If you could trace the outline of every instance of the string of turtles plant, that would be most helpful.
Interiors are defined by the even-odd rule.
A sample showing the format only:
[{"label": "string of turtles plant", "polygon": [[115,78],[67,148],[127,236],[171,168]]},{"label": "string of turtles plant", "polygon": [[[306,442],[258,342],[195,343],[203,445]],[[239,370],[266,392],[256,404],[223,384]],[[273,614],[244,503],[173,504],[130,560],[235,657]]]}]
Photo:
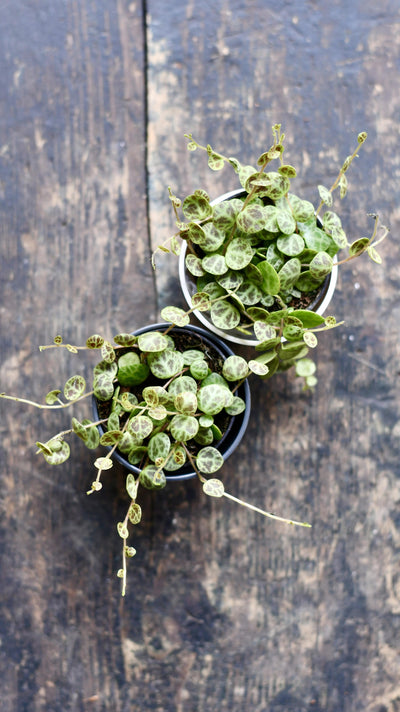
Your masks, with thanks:
[{"label": "string of turtles plant", "polygon": [[[62,391],[54,388],[41,403],[1,393],[0,397],[42,409],[55,410],[72,407],[89,397],[95,397],[103,416],[97,421],[72,417],[70,428],[59,432],[44,442],[36,441],[37,451],[51,465],[63,464],[70,456],[70,446],[66,438],[75,433],[92,451],[102,444],[109,452],[93,461],[97,473],[87,494],[100,491],[102,474],[113,467],[113,454],[118,449],[130,463],[140,468],[138,476],[131,473],[126,476],[126,488],[130,501],[124,519],[117,524],[118,535],[123,539],[122,562],[118,575],[122,580],[122,596],[126,592],[127,560],[136,554],[135,547],[128,545],[129,525],[137,525],[141,519],[141,507],[137,500],[139,487],[158,490],[166,485],[166,473],[177,471],[188,461],[202,484],[205,494],[215,497],[225,497],[269,518],[305,527],[309,524],[279,517],[243,501],[225,491],[223,483],[213,475],[222,467],[224,460],[216,446],[223,433],[218,422],[219,414],[235,417],[245,409],[245,401],[235,393],[248,374],[247,362],[239,356],[233,355],[225,359],[221,371],[212,370],[209,358],[200,348],[178,349],[175,337],[169,333],[172,325],[163,331],[150,331],[136,336],[124,333],[115,336],[113,344],[97,333],[89,337],[83,347],[62,342],[60,335],[56,337],[53,344],[39,347],[41,351],[51,348],[64,349],[76,354],[83,349],[100,350],[101,360],[94,366],[91,388],[87,388],[86,379],[81,375],[74,375],[67,380]],[[163,318],[178,316],[174,307],[167,307],[162,313]],[[104,433],[98,432],[101,425]]]},{"label": "string of turtles plant", "polygon": [[[229,158],[215,151],[210,145],[201,146],[190,133],[186,135],[190,152],[200,149],[207,153],[209,167],[216,172],[229,163],[237,174],[243,193],[238,197],[232,197],[212,205],[206,191],[199,189],[182,201],[168,189],[178,228],[177,232],[154,251],[180,253],[182,241],[187,245],[185,260],[186,269],[195,280],[197,290],[192,299],[192,306],[208,303],[208,310],[212,322],[217,328],[227,333],[234,329],[247,336],[254,336],[258,343],[257,348],[261,353],[255,360],[258,365],[269,366],[265,377],[294,365],[298,374],[310,379],[306,385],[315,385],[315,376],[313,362],[303,360],[308,349],[317,346],[317,336],[309,330],[324,330],[337,325],[333,317],[324,318],[300,307],[308,306],[336,264],[341,265],[365,253],[379,265],[382,261],[376,248],[388,234],[388,228],[379,225],[379,218],[375,214],[371,235],[349,242],[338,214],[332,210],[334,192],[338,190],[342,200],[347,192],[347,171],[367,138],[366,132],[359,133],[356,149],[344,161],[331,187],[318,186],[320,201],[318,207],[290,192],[292,178],[296,178],[296,169],[283,161],[285,135],[281,131],[281,124],[273,125],[273,145],[257,159],[257,167],[242,164],[235,158]],[[266,170],[272,161],[279,161],[277,171]],[[339,261],[337,256],[340,250],[348,251]]]}]

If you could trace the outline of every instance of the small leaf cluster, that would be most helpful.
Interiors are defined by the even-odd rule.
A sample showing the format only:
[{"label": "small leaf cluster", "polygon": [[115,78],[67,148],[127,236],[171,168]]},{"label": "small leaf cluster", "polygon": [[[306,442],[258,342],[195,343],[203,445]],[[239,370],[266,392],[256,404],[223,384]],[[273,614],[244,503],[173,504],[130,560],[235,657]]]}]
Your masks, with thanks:
[{"label": "small leaf cluster", "polygon": [[[310,202],[299,197],[291,191],[291,182],[296,176],[296,169],[284,161],[284,135],[279,124],[273,127],[274,142],[268,150],[261,154],[254,165],[243,165],[235,158],[228,158],[216,152],[209,146],[200,146],[189,133],[188,149],[193,151],[199,148],[207,152],[209,168],[219,170],[226,164],[232,166],[237,175],[242,189],[237,196],[212,204],[205,190],[198,189],[181,201],[169,191],[177,222],[178,232],[160,249],[178,254],[183,240],[186,244],[185,264],[191,280],[196,284],[192,307],[201,296],[203,305],[208,294],[210,321],[220,330],[229,332],[235,329],[242,333],[253,337],[255,324],[260,321],[260,309],[264,314],[297,304],[305,297],[310,302],[330,274],[340,250],[346,250],[346,255],[341,262],[347,261],[365,252],[376,262],[381,262],[376,246],[387,233],[386,227],[381,238],[376,240],[378,221],[376,215],[372,236],[350,242],[344,230],[339,215],[332,210],[334,190],[338,190],[342,199],[347,193],[347,171],[367,137],[365,131],[359,134],[356,149],[344,162],[331,188],[318,185],[320,202],[317,208]],[[271,161],[279,162],[276,170],[270,170]]]}]

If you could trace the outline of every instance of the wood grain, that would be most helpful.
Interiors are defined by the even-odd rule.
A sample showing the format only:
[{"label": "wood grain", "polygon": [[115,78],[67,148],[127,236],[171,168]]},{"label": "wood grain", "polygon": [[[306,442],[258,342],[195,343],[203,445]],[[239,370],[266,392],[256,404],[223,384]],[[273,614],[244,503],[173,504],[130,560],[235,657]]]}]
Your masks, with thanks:
[{"label": "wood grain", "polygon": [[35,349],[61,332],[67,340],[82,342],[93,330],[111,334],[155,320],[160,306],[181,300],[172,256],[160,257],[155,275],[149,265],[150,251],[174,229],[166,186],[183,196],[202,185],[214,196],[237,185],[231,172],[211,173],[201,153],[187,154],[183,134],[190,130],[199,140],[249,163],[270,143],[270,125],[281,121],[287,134],[287,159],[298,167],[297,191],[315,201],[315,185],[330,182],[359,130],[368,130],[368,143],[349,174],[350,192],[343,204],[344,225],[353,238],[366,234],[370,223],[365,213],[378,210],[393,233],[383,250],[383,268],[361,260],[343,268],[331,309],[346,325],[321,337],[318,352],[319,382],[314,394],[304,394],[294,377],[285,374],[263,384],[252,381],[252,413],[246,438],[222,470],[227,491],[273,512],[312,522],[312,531],[271,523],[229,502],[205,499],[195,481],[142,497],[143,521],[132,542],[138,553],[129,568],[127,597],[121,602],[116,572],[121,550],[115,524],[125,510],[124,473],[118,469],[95,498],[84,495],[92,476],[90,454],[78,444],[69,463],[54,469],[38,461],[33,443],[65,423],[11,404],[1,404],[1,556],[0,669],[4,712],[304,712],[396,712],[400,711],[399,662],[400,581],[399,454],[399,230],[398,190],[400,13],[395,0],[323,3],[292,1],[280,7],[268,0],[218,0],[215,4],[148,0],[145,8],[127,0],[70,0],[1,3],[0,30],[1,389],[37,398],[62,383],[77,367],[75,358]]}]

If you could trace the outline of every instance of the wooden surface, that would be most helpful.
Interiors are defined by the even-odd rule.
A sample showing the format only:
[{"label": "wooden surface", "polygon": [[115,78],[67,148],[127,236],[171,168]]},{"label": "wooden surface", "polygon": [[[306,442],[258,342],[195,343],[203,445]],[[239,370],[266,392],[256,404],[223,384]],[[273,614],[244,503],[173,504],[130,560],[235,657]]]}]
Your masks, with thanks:
[{"label": "wooden surface", "polygon": [[354,238],[366,234],[369,211],[378,211],[393,233],[385,247],[383,268],[361,260],[342,269],[331,311],[347,325],[322,337],[318,352],[319,384],[314,394],[304,394],[292,375],[281,375],[264,384],[252,383],[253,409],[246,438],[222,472],[229,492],[277,513],[311,521],[312,530],[296,530],[264,520],[230,502],[206,500],[195,481],[142,497],[144,519],[133,542],[139,552],[129,567],[127,596],[122,603],[115,573],[120,564],[120,540],[114,526],[126,508],[121,470],[92,498],[84,494],[92,479],[90,452],[78,443],[68,464],[53,469],[35,455],[34,442],[63,427],[66,420],[1,402],[1,555],[0,668],[2,712],[364,712],[400,711],[399,320],[399,222],[400,13],[397,0],[342,0],[328,1],[217,0],[213,3],[111,0],[0,0],[1,389],[39,399],[75,371],[76,357],[37,351],[58,333],[79,344],[91,333],[130,330],[157,319],[161,306],[180,299],[174,259],[161,258],[156,275],[149,266],[151,247],[167,237],[173,227],[166,186],[183,196],[202,185],[214,196],[237,185],[231,173],[211,174],[202,155],[186,153],[184,131],[248,163],[270,144],[270,125],[281,121],[287,135],[287,159],[298,167],[297,191],[314,200],[316,183],[329,183],[360,130],[368,131],[369,139],[350,175],[350,192],[343,205],[345,227]]}]

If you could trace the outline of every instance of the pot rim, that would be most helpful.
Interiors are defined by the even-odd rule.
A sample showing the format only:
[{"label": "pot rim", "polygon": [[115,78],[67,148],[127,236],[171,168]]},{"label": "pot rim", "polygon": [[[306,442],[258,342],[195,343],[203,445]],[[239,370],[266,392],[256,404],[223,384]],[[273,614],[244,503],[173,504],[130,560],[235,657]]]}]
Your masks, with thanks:
[{"label": "pot rim", "polygon": [[[235,416],[231,416],[231,420],[224,437],[214,446],[220,450],[225,462],[234,451],[242,440],[248,424],[251,408],[251,400],[250,389],[247,378],[240,386],[240,394],[246,404],[245,410],[241,413]],[[190,324],[184,327],[172,326],[171,333],[175,330],[182,332],[188,330],[197,334],[206,342],[219,351],[224,358],[234,354],[231,348],[224,342],[219,339],[213,334],[196,325]],[[137,475],[140,473],[140,468],[129,463],[127,459],[120,453],[116,450],[111,457],[124,466],[128,471]],[[179,474],[179,470],[175,473],[165,474],[167,482],[172,481],[181,481],[191,479],[198,476],[195,471],[186,472]],[[171,327],[170,323],[161,322],[159,323],[147,325],[132,332],[135,336],[148,331],[164,329]],[[93,395],[92,402],[92,409],[95,419],[98,420],[99,416],[96,398]],[[105,431],[102,425],[97,425],[99,431],[102,435]],[[223,444],[227,445],[224,450]],[[105,448],[109,451],[111,447]]]},{"label": "pot rim", "polygon": [[[307,309],[313,311],[322,316],[328,307],[332,299],[337,284],[338,274],[337,257],[335,256],[332,271],[327,277],[318,296]],[[206,317],[204,312],[194,310],[193,312],[199,322],[209,330],[221,338],[231,342],[246,346],[255,346],[258,342],[256,339],[243,337],[238,330],[224,331],[215,326],[212,321]],[[192,304],[192,296],[196,290],[195,282],[188,275],[185,263],[185,257],[187,249],[187,244],[185,240],[181,247],[178,268],[181,287],[185,299],[190,309]],[[244,193],[244,189],[237,189],[225,193],[210,202],[212,206],[229,199],[237,197]],[[318,305],[316,309],[311,308],[317,304]]]}]

